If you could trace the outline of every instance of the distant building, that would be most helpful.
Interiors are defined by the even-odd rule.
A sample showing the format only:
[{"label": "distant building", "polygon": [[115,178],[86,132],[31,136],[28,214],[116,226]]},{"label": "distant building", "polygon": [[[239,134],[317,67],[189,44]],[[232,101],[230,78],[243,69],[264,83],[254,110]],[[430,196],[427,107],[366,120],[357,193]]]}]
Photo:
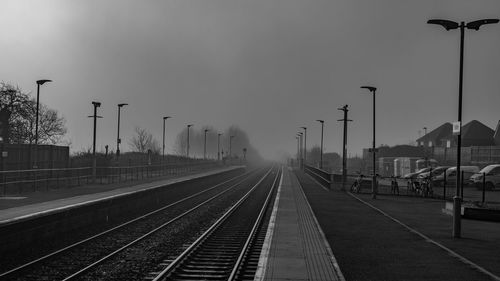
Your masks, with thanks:
[{"label": "distant building", "polygon": [[[499,145],[500,143],[499,131],[500,123],[496,132],[492,129],[477,120],[474,120],[462,126],[462,130],[461,134],[462,140],[462,147],[479,146],[495,146],[495,135],[497,136]],[[457,141],[452,132],[452,123],[444,123],[444,124],[418,139],[417,140],[417,146],[428,147],[444,147],[449,148],[457,146]]]}]

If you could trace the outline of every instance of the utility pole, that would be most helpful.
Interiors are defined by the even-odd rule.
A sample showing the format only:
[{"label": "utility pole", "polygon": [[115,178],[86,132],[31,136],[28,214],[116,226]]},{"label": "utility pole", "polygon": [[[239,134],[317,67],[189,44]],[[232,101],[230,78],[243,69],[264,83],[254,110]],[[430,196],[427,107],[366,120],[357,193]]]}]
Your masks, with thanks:
[{"label": "utility pole", "polygon": [[343,150],[342,155],[343,159],[342,166],[342,190],[345,190],[345,188],[347,177],[347,147],[346,149],[347,141],[347,122],[351,121],[353,120],[348,119],[348,106],[347,104],[342,107],[337,109],[344,112],[344,118],[337,121],[343,121]]}]

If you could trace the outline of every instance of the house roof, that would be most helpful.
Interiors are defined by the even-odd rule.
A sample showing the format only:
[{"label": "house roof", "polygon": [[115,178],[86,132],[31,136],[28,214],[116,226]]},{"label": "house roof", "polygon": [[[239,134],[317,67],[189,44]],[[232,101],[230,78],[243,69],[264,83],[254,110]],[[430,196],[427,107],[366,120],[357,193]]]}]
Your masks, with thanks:
[{"label": "house roof", "polygon": [[[497,132],[480,122],[476,120],[473,120],[462,126],[461,136],[462,136],[463,145],[467,146],[480,145],[486,145],[484,146],[494,145],[494,134],[498,140],[500,145],[500,131],[499,133],[500,121],[497,127]],[[417,142],[426,142],[431,141],[435,144],[437,144],[444,139],[448,139],[452,137],[452,124],[447,122],[425,135],[418,139],[417,138]]]},{"label": "house roof", "polygon": [[494,141],[495,145],[500,146],[500,119],[499,122],[497,124],[495,132],[493,137],[494,139]]},{"label": "house roof", "polygon": [[423,142],[431,140],[434,143],[439,140],[442,139],[447,136],[452,134],[452,124],[448,122],[447,122],[423,136],[418,139],[417,138],[417,142]]},{"label": "house roof", "polygon": [[463,126],[461,134],[462,134],[462,139],[473,139],[490,140],[492,139],[495,132],[490,128],[487,126],[476,120],[473,120]]}]

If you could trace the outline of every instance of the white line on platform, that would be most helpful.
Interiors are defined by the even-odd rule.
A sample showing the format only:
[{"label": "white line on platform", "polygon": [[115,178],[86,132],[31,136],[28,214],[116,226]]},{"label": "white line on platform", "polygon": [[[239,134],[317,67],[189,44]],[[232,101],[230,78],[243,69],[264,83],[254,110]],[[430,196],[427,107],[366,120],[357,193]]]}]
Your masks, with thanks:
[{"label": "white line on platform", "polygon": [[459,254],[445,246],[414,229],[397,219],[391,216],[380,209],[365,201],[351,193],[346,192],[351,196],[357,200],[368,206],[390,219],[399,224],[411,232],[423,238],[425,241],[435,245],[449,253],[452,256],[456,258],[460,261],[474,268],[480,272],[492,278],[493,280],[500,281],[500,277],[496,275]]},{"label": "white line on platform", "polygon": [[284,167],[282,165],[282,171],[279,185],[274,203],[273,208],[267,230],[265,239],[262,248],[255,276],[253,281],[263,281],[266,273],[267,263],[271,246],[275,225],[278,208],[280,196],[281,189],[283,181],[284,171],[283,172]]}]

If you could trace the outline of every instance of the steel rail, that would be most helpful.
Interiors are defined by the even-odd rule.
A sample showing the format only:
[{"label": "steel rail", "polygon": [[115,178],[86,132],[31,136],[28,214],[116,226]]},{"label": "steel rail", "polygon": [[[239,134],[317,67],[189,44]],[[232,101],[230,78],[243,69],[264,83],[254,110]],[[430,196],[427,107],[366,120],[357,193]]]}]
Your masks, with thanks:
[{"label": "steel rail", "polygon": [[164,280],[167,276],[169,274],[195,249],[204,241],[235,211],[249,196],[267,177],[270,174],[274,167],[271,167],[267,173],[239,200],[227,211],[209,228],[198,238],[182,253],[174,260],[163,270],[157,273],[156,277],[153,278],[152,281],[157,281]]},{"label": "steel rail", "polygon": [[271,201],[272,195],[275,188],[279,181],[281,174],[281,169],[279,169],[273,182],[272,187],[261,209],[252,229],[249,234],[247,239],[233,268],[228,279],[229,281],[236,280],[238,270],[240,269],[244,260],[246,254],[247,254],[251,247],[258,229],[263,221],[264,215]]},{"label": "steel rail", "polygon": [[143,219],[145,219],[157,213],[165,210],[181,203],[188,200],[203,194],[220,186],[228,183],[232,181],[244,178],[236,184],[229,188],[228,190],[239,184],[245,180],[250,177],[251,174],[257,172],[257,168],[251,171],[235,177],[196,193],[188,196],[182,199],[175,202],[143,215],[142,215],[124,223],[82,240],[65,247],[22,265],[5,272],[0,273],[0,278],[7,276],[20,271],[28,267],[47,260],[52,257],[72,249],[83,244],[98,238],[129,225]]},{"label": "steel rail", "polygon": [[71,280],[82,275],[84,273],[100,264],[126,249],[132,246],[148,237],[176,221],[187,215],[206,204],[222,195],[240,184],[250,177],[247,177],[228,188],[218,193],[212,197],[204,201],[190,209],[168,221],[167,222],[148,232],[136,239],[123,246],[98,260],[82,269],[63,279],[63,281]]}]

